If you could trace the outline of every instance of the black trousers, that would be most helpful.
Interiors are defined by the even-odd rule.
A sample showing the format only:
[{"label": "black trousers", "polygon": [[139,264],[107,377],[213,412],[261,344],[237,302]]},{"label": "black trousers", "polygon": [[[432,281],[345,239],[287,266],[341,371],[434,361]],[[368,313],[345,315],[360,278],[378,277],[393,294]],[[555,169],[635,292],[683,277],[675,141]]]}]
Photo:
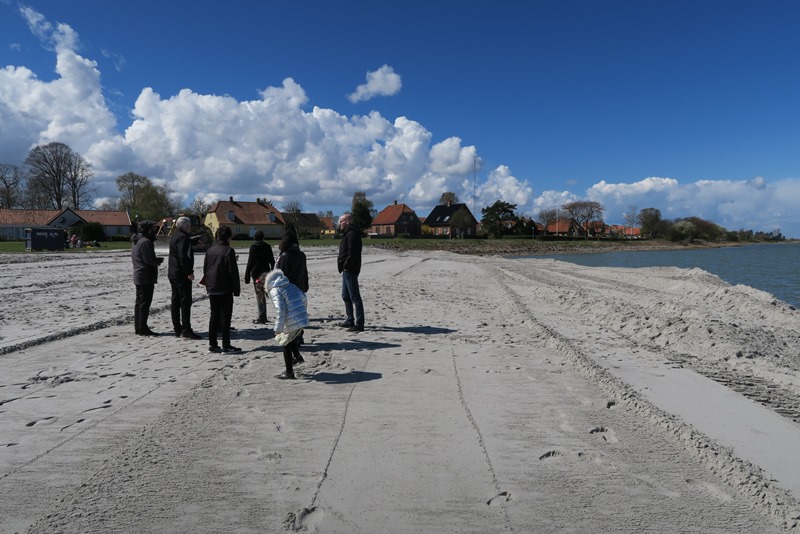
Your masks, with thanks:
[{"label": "black trousers", "polygon": [[152,302],[154,291],[154,284],[150,284],[148,285],[136,285],[135,316],[135,333],[139,334],[149,329],[148,325],[149,311]]},{"label": "black trousers", "polygon": [[209,346],[218,346],[217,339],[221,334],[223,348],[231,345],[230,338],[230,330],[234,296],[231,292],[220,295],[209,295],[210,309],[209,332]]},{"label": "black trousers", "polygon": [[176,333],[181,333],[192,330],[191,323],[191,312],[192,298],[191,294],[192,282],[187,278],[181,279],[170,279],[172,292],[171,301],[171,313],[173,328]]},{"label": "black trousers", "polygon": [[293,357],[295,356],[300,357],[299,347],[299,343],[300,337],[299,335],[283,348],[283,353],[286,370],[287,375],[293,375]]}]

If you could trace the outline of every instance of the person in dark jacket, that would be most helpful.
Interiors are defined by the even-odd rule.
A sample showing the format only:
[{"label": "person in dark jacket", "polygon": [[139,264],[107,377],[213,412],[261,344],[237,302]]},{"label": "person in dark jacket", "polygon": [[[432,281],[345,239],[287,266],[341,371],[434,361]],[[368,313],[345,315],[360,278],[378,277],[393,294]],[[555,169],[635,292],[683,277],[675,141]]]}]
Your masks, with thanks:
[{"label": "person in dark jacket", "polygon": [[267,309],[265,288],[264,283],[264,275],[275,267],[275,261],[271,246],[264,241],[264,231],[258,230],[254,235],[255,242],[250,246],[244,281],[248,285],[252,277],[259,314],[257,318],[253,320],[253,324],[266,324],[267,320],[266,309]]},{"label": "person in dark jacket", "polygon": [[189,217],[179,217],[176,222],[176,230],[170,241],[169,248],[168,276],[171,286],[171,316],[175,336],[194,340],[203,339],[193,331],[190,320],[192,300],[191,290],[194,277],[194,255],[192,247],[190,231],[192,226]]},{"label": "person in dark jacket", "polygon": [[298,238],[293,232],[287,232],[284,236],[279,246],[280,253],[277,264],[277,267],[281,269],[290,282],[299,288],[306,294],[309,289],[308,275],[306,257],[304,253],[300,250]]},{"label": "person in dark jacket", "polygon": [[352,225],[352,214],[343,214],[339,220],[340,229],[344,232],[340,244],[337,262],[338,270],[342,275],[342,298],[345,304],[346,312],[346,320],[338,325],[347,328],[351,332],[359,332],[364,330],[364,310],[359,288],[358,279],[361,268],[361,262],[362,242],[360,230]]},{"label": "person in dark jacket", "polygon": [[[280,254],[278,259],[277,266],[284,274],[288,278],[289,282],[303,291],[303,293],[307,293],[309,288],[307,265],[305,254],[300,250],[298,237],[293,231],[286,232],[279,246]],[[295,342],[299,345],[305,344],[304,331],[302,328]]]},{"label": "person in dark jacket", "polygon": [[[229,245],[232,234],[231,228],[224,227],[217,230],[216,239],[205,255],[203,281],[209,296],[210,307],[209,334],[209,352],[213,353],[224,352],[241,352],[240,348],[232,346],[230,341],[231,321],[234,297],[240,296],[240,281],[236,255],[234,250]],[[222,348],[217,343],[218,333],[222,338]]]},{"label": "person in dark jacket", "polygon": [[154,243],[156,239],[157,229],[153,221],[142,221],[139,225],[139,232],[132,237],[133,245],[131,255],[133,267],[133,279],[136,289],[135,311],[134,318],[136,335],[153,336],[157,334],[150,329],[148,325],[149,312],[153,297],[154,287],[157,282],[158,266],[163,262],[163,258],[158,258],[155,254]]}]

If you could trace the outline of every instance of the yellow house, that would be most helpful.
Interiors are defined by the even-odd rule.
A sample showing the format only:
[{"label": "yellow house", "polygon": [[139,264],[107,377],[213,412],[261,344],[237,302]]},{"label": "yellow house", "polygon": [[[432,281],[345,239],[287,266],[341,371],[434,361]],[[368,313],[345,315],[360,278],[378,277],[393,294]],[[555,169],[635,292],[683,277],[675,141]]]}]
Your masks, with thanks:
[{"label": "yellow house", "polygon": [[283,217],[279,211],[258,197],[255,202],[241,201],[236,201],[230,196],[228,201],[217,201],[206,214],[204,223],[215,234],[220,227],[231,227],[234,238],[238,235],[244,234],[252,238],[258,230],[264,231],[265,239],[272,239],[277,240],[282,238],[285,230],[285,223]]}]

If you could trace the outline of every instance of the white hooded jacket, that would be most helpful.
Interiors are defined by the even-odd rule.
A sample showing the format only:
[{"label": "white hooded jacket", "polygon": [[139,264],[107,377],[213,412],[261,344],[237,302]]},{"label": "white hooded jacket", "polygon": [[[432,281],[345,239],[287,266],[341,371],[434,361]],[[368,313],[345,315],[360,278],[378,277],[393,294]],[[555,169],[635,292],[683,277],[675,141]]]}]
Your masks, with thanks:
[{"label": "white hooded jacket", "polygon": [[290,283],[288,279],[280,269],[275,269],[266,274],[265,287],[276,310],[275,324],[274,329],[275,334],[294,331],[304,328],[309,324],[306,295],[296,286]]}]

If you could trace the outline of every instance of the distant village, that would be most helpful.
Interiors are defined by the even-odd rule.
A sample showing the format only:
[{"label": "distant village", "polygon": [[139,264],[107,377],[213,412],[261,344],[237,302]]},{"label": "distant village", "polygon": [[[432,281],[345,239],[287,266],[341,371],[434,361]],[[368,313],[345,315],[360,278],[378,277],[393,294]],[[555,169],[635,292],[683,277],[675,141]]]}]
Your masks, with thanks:
[{"label": "distant village", "polygon": [[[266,239],[279,240],[289,228],[304,238],[334,238],[337,232],[334,217],[311,213],[279,211],[271,202],[258,198],[254,201],[237,200],[233,197],[214,203],[207,212],[201,215],[189,215],[195,227],[205,226],[212,235],[221,227],[230,227],[235,240],[251,239],[258,230],[263,231]],[[127,240],[135,232],[138,219],[126,210],[80,210],[67,207],[60,210],[0,209],[0,240],[29,240],[33,229],[56,231],[67,240],[75,234],[83,241],[89,241],[84,228],[91,227],[96,229],[90,241]],[[465,203],[449,202],[435,206],[426,216],[420,217],[409,205],[395,201],[375,214],[370,226],[363,230],[368,237],[410,237],[471,238],[485,233],[484,225],[476,218]],[[606,224],[596,221],[581,226],[574,218],[562,217],[545,224],[523,217],[513,217],[501,222],[503,234],[534,236],[539,235],[560,236],[597,235],[640,238],[640,228]],[[168,236],[179,213],[155,221],[161,235]]]}]

